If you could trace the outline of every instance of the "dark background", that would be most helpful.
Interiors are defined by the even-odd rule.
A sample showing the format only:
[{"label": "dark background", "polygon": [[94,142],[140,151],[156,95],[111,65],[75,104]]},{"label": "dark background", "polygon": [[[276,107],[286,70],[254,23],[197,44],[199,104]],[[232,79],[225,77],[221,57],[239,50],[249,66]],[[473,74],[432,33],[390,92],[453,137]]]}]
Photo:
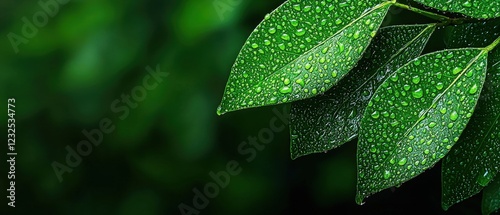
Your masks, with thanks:
[{"label": "dark background", "polygon": [[[16,98],[16,149],[18,154],[16,165],[16,210],[6,209],[8,199],[1,197],[1,214],[181,214],[178,207],[181,202],[192,207],[193,189],[201,189],[212,180],[208,173],[223,171],[230,160],[240,162],[241,174],[231,177],[229,185],[219,192],[199,214],[399,214],[420,212],[425,214],[480,214],[480,195],[453,207],[446,213],[440,208],[440,165],[397,188],[384,191],[367,199],[365,205],[359,206],[354,203],[356,172],[356,141],[326,153],[308,156],[292,161],[289,155],[289,128],[275,134],[273,139],[250,163],[244,160],[248,157],[238,153],[238,145],[268,126],[274,116],[272,106],[230,113],[220,117],[216,113],[231,67],[247,37],[267,13],[279,6],[284,0],[218,0],[231,10],[218,14],[212,0],[146,0],[142,1],[122,0],[75,0],[59,5],[59,9],[26,44],[20,44],[16,53],[7,35],[12,32],[22,36],[23,16],[31,20],[37,12],[43,11],[37,1],[0,1],[0,113],[6,113],[7,98]],[[75,148],[79,142],[86,139],[81,130],[96,129],[103,118],[109,118],[115,127],[114,131],[103,136],[103,141],[70,172],[63,175],[63,179],[60,183],[51,165],[54,161],[65,163],[66,145]],[[155,89],[148,91],[143,101],[137,103],[137,108],[130,108],[130,114],[122,120],[110,107],[114,101],[141,84],[147,74],[146,65],[170,73]],[[424,23],[432,21],[411,13],[396,9],[391,11],[384,25],[408,23]],[[7,197],[7,162],[1,162],[0,193]],[[426,51],[438,50],[444,47],[438,31]],[[6,145],[0,151],[0,158],[5,161]],[[0,114],[0,122],[7,122],[7,114]],[[6,123],[2,123],[0,133],[6,135]],[[286,106],[276,106],[280,111]]]}]

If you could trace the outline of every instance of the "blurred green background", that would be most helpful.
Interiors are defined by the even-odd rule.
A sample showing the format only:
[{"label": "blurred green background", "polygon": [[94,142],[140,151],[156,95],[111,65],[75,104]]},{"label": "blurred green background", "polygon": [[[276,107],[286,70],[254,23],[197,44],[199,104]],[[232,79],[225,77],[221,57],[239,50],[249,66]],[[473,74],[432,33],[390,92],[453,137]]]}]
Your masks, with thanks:
[{"label": "blurred green background", "polygon": [[[8,36],[11,32],[21,36],[24,24],[23,17],[33,20],[34,15],[43,10],[39,3],[48,1],[7,0],[0,2],[0,90],[0,112],[6,113],[7,98],[14,97],[16,101],[17,170],[16,175],[16,209],[7,209],[7,198],[2,200],[1,214],[181,214],[178,206],[182,203],[193,206],[194,189],[201,189],[213,179],[208,175],[210,171],[218,172],[225,169],[228,162],[234,159],[240,163],[241,173],[231,178],[228,186],[220,191],[199,214],[344,214],[400,214],[409,212],[444,213],[440,206],[440,165],[398,188],[382,192],[368,199],[364,206],[354,204],[356,169],[356,146],[353,142],[331,152],[301,158],[294,161],[290,160],[288,128],[275,134],[273,141],[257,154],[252,162],[245,162],[246,157],[238,153],[238,145],[268,126],[274,115],[273,106],[236,112],[219,117],[216,113],[231,67],[247,37],[264,16],[281,4],[284,0],[146,0],[142,1],[122,0],[70,0],[63,4],[58,4],[58,11],[25,43],[19,44],[17,54]],[[103,142],[71,172],[63,175],[64,181],[59,182],[51,164],[56,161],[64,164],[67,146],[75,147],[79,142],[86,139],[81,130],[97,129],[102,118],[109,118],[117,129],[103,137]],[[143,100],[122,120],[110,107],[114,101],[141,84],[147,73],[146,66],[170,73],[156,88],[147,92]],[[384,25],[403,23],[424,23],[430,20],[398,10],[392,10]],[[480,214],[480,198],[477,196],[450,209],[446,214]],[[1,194],[7,196],[7,162],[1,162]],[[443,42],[438,37],[428,50],[441,48]],[[7,122],[7,114],[1,114],[0,121]],[[0,127],[5,136],[7,129],[4,122]],[[0,157],[5,159],[6,143]],[[278,111],[288,106],[278,106]]]}]

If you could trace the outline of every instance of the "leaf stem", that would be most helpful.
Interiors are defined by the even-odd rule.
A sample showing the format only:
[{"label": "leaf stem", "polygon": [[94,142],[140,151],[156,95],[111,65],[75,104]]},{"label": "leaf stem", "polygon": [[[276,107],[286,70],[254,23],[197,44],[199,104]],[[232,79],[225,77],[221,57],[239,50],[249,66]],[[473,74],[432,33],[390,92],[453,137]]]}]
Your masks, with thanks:
[{"label": "leaf stem", "polygon": [[442,15],[427,11],[412,7],[408,5],[396,2],[392,4],[394,5],[394,6],[402,8],[410,11],[415,12],[433,19],[445,22],[453,22],[453,19],[450,18]]},{"label": "leaf stem", "polygon": [[493,43],[486,47],[484,49],[488,52],[492,51],[499,43],[500,45],[500,37],[498,37]]}]

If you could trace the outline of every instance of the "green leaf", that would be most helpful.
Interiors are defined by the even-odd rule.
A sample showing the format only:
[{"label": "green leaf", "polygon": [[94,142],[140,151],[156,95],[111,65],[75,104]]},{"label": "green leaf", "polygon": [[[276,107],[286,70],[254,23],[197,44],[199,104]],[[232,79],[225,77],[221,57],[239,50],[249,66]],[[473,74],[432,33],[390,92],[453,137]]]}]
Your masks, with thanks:
[{"label": "green leaf", "polygon": [[232,69],[221,104],[217,110],[218,114],[241,109],[290,102],[315,96],[324,92],[335,84],[353,68],[375,35],[392,2],[380,0],[372,0],[358,1],[350,0],[339,3],[335,1],[297,0],[289,0],[267,16],[252,33],[243,47]]},{"label": "green leaf", "polygon": [[[454,204],[464,200],[480,192],[500,170],[498,166],[500,160],[500,84],[500,50],[489,55],[488,62],[489,68],[484,88],[474,114],[466,129],[459,140],[449,154],[444,160],[442,166],[442,207],[446,210]],[[496,27],[499,23],[500,19],[493,22],[479,23],[468,24],[454,27],[450,34],[453,39],[447,45],[451,47],[472,46],[486,46],[497,38],[500,33],[500,29]],[[455,34],[460,34],[462,37],[456,38]],[[471,32],[483,32],[480,34],[474,34]]]},{"label": "green leaf", "polygon": [[358,168],[357,203],[362,203],[363,199],[371,194],[393,186],[398,186],[421,173],[443,158],[459,138],[474,110],[485,79],[488,52],[482,49],[470,49],[447,50],[431,53],[415,59],[399,69],[378,88],[365,111],[361,124],[358,147]]},{"label": "green leaf", "polygon": [[500,18],[489,20],[483,22],[469,23],[459,25],[451,26],[446,27],[446,34],[444,35],[446,47],[452,49],[458,48],[477,47],[485,47],[491,44],[494,40],[500,36]]},{"label": "green leaf", "polygon": [[291,155],[292,159],[312,153],[318,153],[335,148],[351,140],[357,136],[359,123],[369,100],[378,86],[391,74],[410,60],[419,56],[435,28],[435,24],[427,25],[395,26],[382,28],[369,47],[363,58],[350,74],[325,94],[306,100],[294,102],[291,109]]},{"label": "green leaf", "polygon": [[487,19],[488,18],[500,17],[500,1],[496,0],[414,0],[428,6],[441,10],[445,11],[461,13],[471,17]]},{"label": "green leaf", "polygon": [[442,170],[442,185],[443,189],[442,206],[446,210],[452,205],[468,198],[480,192],[494,177],[500,169],[498,165],[500,162],[500,84],[500,58],[496,58],[493,67],[489,70],[485,85],[485,89],[482,94],[476,110],[467,128],[458,142],[449,155],[444,160]]},{"label": "green leaf", "polygon": [[482,209],[483,214],[486,215],[496,212],[500,210],[500,176],[497,176],[493,182],[491,182],[489,186],[485,188],[483,192]]}]

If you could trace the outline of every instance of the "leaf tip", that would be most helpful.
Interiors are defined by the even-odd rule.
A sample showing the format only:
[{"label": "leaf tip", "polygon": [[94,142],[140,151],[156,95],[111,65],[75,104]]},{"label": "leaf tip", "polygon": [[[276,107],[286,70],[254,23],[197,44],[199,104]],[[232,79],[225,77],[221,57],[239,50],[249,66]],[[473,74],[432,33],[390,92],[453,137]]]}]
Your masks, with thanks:
[{"label": "leaf tip", "polygon": [[448,210],[450,207],[450,205],[445,202],[442,202],[442,208],[444,211],[448,211]]},{"label": "leaf tip", "polygon": [[223,113],[222,108],[221,106],[218,106],[216,112],[218,116],[220,116],[226,113],[225,110]]},{"label": "leaf tip", "polygon": [[360,205],[364,205],[365,203],[364,201],[365,197],[360,193],[358,193],[355,198],[355,200],[356,204]]}]

